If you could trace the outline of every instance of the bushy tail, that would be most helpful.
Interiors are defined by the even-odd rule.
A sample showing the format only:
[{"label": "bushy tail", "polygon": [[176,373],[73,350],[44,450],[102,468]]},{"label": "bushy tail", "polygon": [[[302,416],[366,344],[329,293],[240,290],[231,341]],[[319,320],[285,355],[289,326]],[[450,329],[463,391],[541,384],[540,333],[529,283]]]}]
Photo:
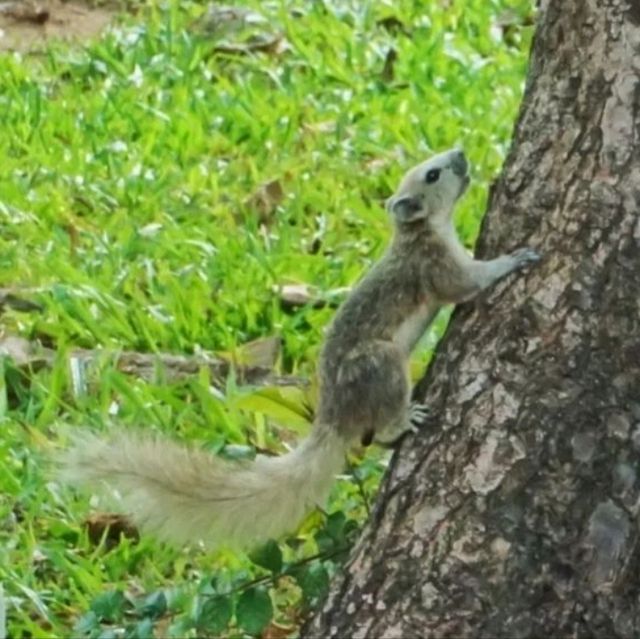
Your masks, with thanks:
[{"label": "bushy tail", "polygon": [[62,479],[75,485],[104,482],[119,492],[124,506],[135,522],[142,528],[167,541],[180,544],[201,540],[208,546],[226,545],[244,547],[277,537],[295,528],[308,510],[325,502],[335,474],[342,469],[346,447],[344,440],[328,428],[316,426],[310,436],[296,449],[280,457],[259,456],[252,462],[231,462],[150,434],[117,431],[109,440],[92,435],[79,437],[62,459]]}]

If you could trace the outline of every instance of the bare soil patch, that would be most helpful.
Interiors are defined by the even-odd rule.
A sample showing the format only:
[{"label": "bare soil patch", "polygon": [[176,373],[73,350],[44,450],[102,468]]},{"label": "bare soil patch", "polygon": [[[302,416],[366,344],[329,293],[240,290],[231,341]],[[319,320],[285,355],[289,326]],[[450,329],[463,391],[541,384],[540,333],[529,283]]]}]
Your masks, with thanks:
[{"label": "bare soil patch", "polygon": [[44,0],[40,1],[26,0],[0,1],[0,51],[16,51],[23,52],[36,51],[43,48],[49,39],[75,40],[83,40],[95,37],[107,26],[115,12],[107,7],[96,7],[80,2],[64,2],[60,0]]}]

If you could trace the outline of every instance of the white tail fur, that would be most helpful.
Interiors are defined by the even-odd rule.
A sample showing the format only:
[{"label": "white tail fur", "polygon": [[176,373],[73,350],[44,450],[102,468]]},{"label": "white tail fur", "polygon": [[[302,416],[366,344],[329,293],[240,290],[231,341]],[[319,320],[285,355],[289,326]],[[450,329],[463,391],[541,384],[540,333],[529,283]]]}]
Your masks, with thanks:
[{"label": "white tail fur", "polygon": [[259,456],[252,462],[230,462],[198,450],[148,434],[119,431],[109,439],[101,439],[94,435],[81,435],[62,459],[62,478],[72,484],[105,483],[118,490],[125,508],[140,527],[154,533],[163,540],[181,544],[202,540],[207,546],[224,546],[244,547],[278,537],[296,526],[308,510],[324,504],[335,476],[342,468],[347,443],[332,430],[317,425],[310,436],[296,449],[280,457]]}]

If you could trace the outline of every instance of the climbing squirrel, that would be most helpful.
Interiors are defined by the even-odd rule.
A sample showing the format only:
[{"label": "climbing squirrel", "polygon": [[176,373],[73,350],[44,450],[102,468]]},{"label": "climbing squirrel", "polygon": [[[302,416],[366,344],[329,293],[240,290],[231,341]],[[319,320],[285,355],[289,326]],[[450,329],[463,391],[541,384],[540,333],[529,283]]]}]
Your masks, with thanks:
[{"label": "climbing squirrel", "polygon": [[386,206],[394,222],[395,234],[386,253],[360,281],[337,312],[327,334],[319,361],[320,397],[314,426],[310,436],[291,452],[279,457],[259,456],[251,462],[232,462],[151,434],[118,430],[104,439],[93,434],[78,437],[63,458],[63,477],[73,485],[106,483],[117,490],[126,508],[138,525],[165,540],[180,544],[202,540],[206,545],[246,547],[279,536],[295,527],[308,510],[325,502],[335,475],[343,468],[345,454],[353,443],[391,442],[423,420],[425,408],[411,403],[408,367],[411,352],[442,305],[466,301],[506,275],[540,259],[534,251],[525,247],[485,262],[473,259],[458,240],[452,218],[454,206],[469,184],[468,163],[462,150],[452,149],[411,168]]}]

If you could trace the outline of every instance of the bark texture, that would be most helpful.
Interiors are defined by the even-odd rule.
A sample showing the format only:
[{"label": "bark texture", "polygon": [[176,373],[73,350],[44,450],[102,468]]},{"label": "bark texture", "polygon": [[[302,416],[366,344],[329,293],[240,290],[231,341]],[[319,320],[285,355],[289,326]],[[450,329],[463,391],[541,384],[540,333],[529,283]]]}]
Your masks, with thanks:
[{"label": "bark texture", "polygon": [[541,250],[543,263],[524,277],[510,278],[478,302],[458,309],[419,393],[434,412],[426,433],[405,443],[395,455],[373,515],[344,574],[334,585],[324,608],[303,631],[304,638],[533,637],[640,637],[640,562],[638,520],[640,501],[640,90],[640,0],[565,0],[542,3],[526,90],[511,152],[492,195],[477,251],[483,258],[525,245]]}]

